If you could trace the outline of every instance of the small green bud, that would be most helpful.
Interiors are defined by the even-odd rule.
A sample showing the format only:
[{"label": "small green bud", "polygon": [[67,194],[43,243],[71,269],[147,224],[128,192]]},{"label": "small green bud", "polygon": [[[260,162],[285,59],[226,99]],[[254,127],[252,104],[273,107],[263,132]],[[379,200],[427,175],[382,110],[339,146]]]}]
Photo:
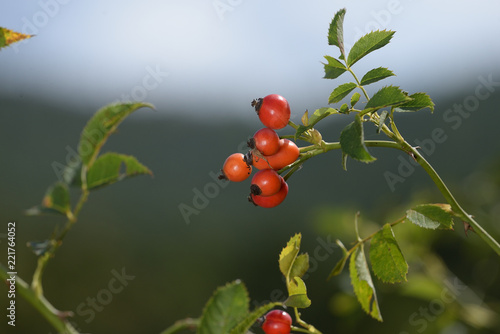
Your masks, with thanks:
[{"label": "small green bud", "polygon": [[320,145],[322,141],[322,137],[321,133],[317,130],[316,129],[312,129],[308,131],[312,139],[312,142],[316,145]]},{"label": "small green bud", "polygon": [[342,113],[348,113],[349,109],[348,105],[345,102],[340,108],[339,112]]},{"label": "small green bud", "polygon": [[357,92],[356,92],[352,95],[351,100],[351,107],[355,107],[353,106],[358,102],[360,98],[360,94]]}]

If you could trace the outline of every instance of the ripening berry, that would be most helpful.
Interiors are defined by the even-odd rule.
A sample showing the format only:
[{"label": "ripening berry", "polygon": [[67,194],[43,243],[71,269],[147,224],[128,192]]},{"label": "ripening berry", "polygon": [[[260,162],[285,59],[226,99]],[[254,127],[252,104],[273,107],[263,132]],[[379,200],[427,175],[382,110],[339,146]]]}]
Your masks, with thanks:
[{"label": "ripening berry", "polygon": [[296,161],[299,156],[300,152],[298,147],[293,141],[286,139],[280,139],[280,148],[277,153],[273,155],[260,157],[254,154],[252,158],[253,159],[252,164],[255,168],[260,169],[271,169],[278,170]]},{"label": "ripening berry", "polygon": [[238,182],[242,181],[246,179],[250,176],[252,169],[251,165],[248,165],[244,158],[244,155],[240,153],[234,153],[227,158],[224,163],[223,167],[219,176],[220,179],[227,179],[234,182]]},{"label": "ripening berry", "polygon": [[279,174],[275,170],[271,169],[264,169],[259,171],[254,175],[252,179],[250,188],[252,194],[256,195],[265,196],[270,196],[276,194],[281,188],[281,179]]},{"label": "ripening berry", "polygon": [[279,175],[281,185],[279,191],[273,195],[269,196],[262,196],[258,195],[250,194],[249,199],[254,205],[266,208],[270,208],[275,207],[282,203],[285,199],[288,193],[288,185],[284,179]]},{"label": "ripening berry", "polygon": [[263,98],[260,98],[252,101],[252,106],[254,106],[260,120],[265,126],[275,130],[283,128],[288,124],[290,117],[290,107],[287,100],[283,97],[277,94],[270,94]]},{"label": "ripening berry", "polygon": [[267,334],[289,334],[291,330],[291,326],[292,322],[291,316],[286,312],[281,310],[273,310],[265,315],[265,320],[262,326],[263,331]]},{"label": "ripening berry", "polygon": [[248,146],[253,149],[257,149],[261,154],[266,155],[272,155],[276,153],[279,149],[280,145],[280,139],[278,135],[275,131],[271,129],[266,127],[261,129],[257,131],[249,141]]}]

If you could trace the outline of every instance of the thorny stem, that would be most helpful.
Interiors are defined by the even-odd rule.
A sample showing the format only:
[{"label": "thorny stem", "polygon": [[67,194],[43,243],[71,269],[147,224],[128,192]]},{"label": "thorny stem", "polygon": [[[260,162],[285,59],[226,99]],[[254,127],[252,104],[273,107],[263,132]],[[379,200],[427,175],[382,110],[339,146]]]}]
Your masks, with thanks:
[{"label": "thorny stem", "polygon": [[[61,312],[54,307],[43,296],[39,295],[23,280],[19,276],[15,276],[16,291],[38,311],[60,334],[78,334],[78,332],[66,319],[72,314],[69,312]],[[5,281],[11,277],[8,275],[7,270],[4,266],[0,264],[0,277],[1,281]]]},{"label": "thorny stem", "polygon": [[[454,213],[461,219],[469,224],[480,238],[484,241],[500,256],[500,244],[470,215],[461,207],[439,175],[424,157],[420,153],[417,148],[413,147],[406,141],[398,142],[394,141],[374,140],[365,140],[365,145],[369,147],[383,147],[397,149],[402,151],[412,156],[419,165],[425,170],[437,187],[443,196],[450,205]],[[336,142],[329,143],[323,142],[321,146],[313,145],[304,147],[300,149],[303,154],[297,161],[281,170],[280,173],[286,170],[300,165],[310,158],[314,156],[328,152],[328,151],[341,148],[340,143]],[[398,138],[386,125],[382,125],[382,131],[388,135],[391,139],[398,140]],[[287,174],[287,178],[291,176],[291,172],[296,170],[292,170]]]},{"label": "thorny stem", "polygon": [[82,193],[80,198],[73,212],[68,212],[67,217],[68,219],[62,231],[60,232],[59,236],[52,240],[50,248],[42,255],[38,258],[37,266],[33,275],[31,286],[36,295],[41,296],[43,295],[42,280],[43,273],[47,265],[49,260],[54,256],[56,251],[60,247],[65,236],[77,220],[77,217],[88,197],[89,192],[86,188]]}]

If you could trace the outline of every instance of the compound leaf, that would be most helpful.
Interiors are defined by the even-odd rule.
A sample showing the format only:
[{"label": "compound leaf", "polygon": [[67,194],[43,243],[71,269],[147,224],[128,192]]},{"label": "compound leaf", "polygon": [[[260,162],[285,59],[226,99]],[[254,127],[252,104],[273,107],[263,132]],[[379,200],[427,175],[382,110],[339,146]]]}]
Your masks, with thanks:
[{"label": "compound leaf", "polygon": [[376,160],[368,151],[364,142],[364,134],[363,125],[360,117],[357,115],[354,121],[346,126],[341,132],[340,141],[341,148],[343,153],[357,160],[367,163],[372,162]]},{"label": "compound leaf", "polygon": [[330,25],[328,35],[328,41],[329,45],[333,45],[337,46],[340,50],[342,55],[345,57],[344,45],[343,34],[343,22],[346,11],[345,7],[336,13]]},{"label": "compound leaf", "polygon": [[306,308],[310,306],[311,302],[307,295],[307,289],[305,284],[303,280],[299,277],[294,277],[290,282],[288,292],[289,296],[283,303],[283,305],[290,307],[302,308]]},{"label": "compound leaf", "polygon": [[[88,171],[87,176],[87,185],[88,189],[92,189],[108,185],[126,178],[134,176],[147,174],[152,175],[152,172],[145,166],[140,163],[135,157],[127,155],[115,153],[105,153],[97,158]],[[125,167],[123,173],[121,170],[123,165]]]},{"label": "compound leaf", "polygon": [[37,215],[43,213],[58,213],[66,216],[71,212],[70,203],[70,197],[68,187],[64,182],[57,182],[50,187],[49,187],[45,194],[41,204],[32,208],[27,210],[25,214],[32,215]]},{"label": "compound leaf", "polygon": [[349,266],[351,281],[356,296],[363,310],[373,318],[379,321],[382,321],[376,293],[364,253],[364,246],[362,242],[351,257]]},{"label": "compound leaf", "polygon": [[334,79],[338,77],[342,74],[347,70],[344,64],[343,64],[338,60],[334,58],[329,56],[325,56],[325,60],[326,58],[328,62],[329,63],[325,64],[323,62],[325,74],[324,78],[327,79]]},{"label": "compound leaf", "polygon": [[415,93],[409,96],[412,100],[398,106],[395,110],[397,112],[411,112],[420,110],[425,108],[429,108],[433,113],[434,109],[434,104],[431,98],[425,93],[419,92],[421,93]]},{"label": "compound leaf", "polygon": [[370,260],[373,271],[377,277],[386,283],[394,283],[406,281],[406,275],[408,271],[408,264],[407,264],[396,240],[390,224],[385,224],[382,229],[375,234],[370,243]]},{"label": "compound leaf", "polygon": [[237,280],[217,289],[213,295],[206,304],[202,314],[197,332],[199,334],[229,333],[235,327],[247,316],[249,308],[249,299],[247,291],[244,285],[241,281]]},{"label": "compound leaf", "polygon": [[343,244],[340,240],[336,240],[337,243],[341,249],[343,253],[343,256],[337,263],[330,273],[327,279],[328,280],[335,276],[339,275],[343,270],[348,259],[350,254],[349,254],[347,250]]},{"label": "compound leaf", "polygon": [[96,112],[83,129],[80,140],[78,150],[82,163],[88,168],[93,164],[102,146],[110,135],[114,132],[120,123],[131,113],[140,108],[144,107],[155,108],[151,104],[139,102],[133,103],[120,103],[107,105]]},{"label": "compound leaf", "polygon": [[0,49],[1,49],[10,45],[17,42],[33,37],[33,35],[30,35],[24,34],[10,30],[6,28],[0,27]]},{"label": "compound leaf", "polygon": [[384,46],[389,43],[392,37],[395,32],[391,31],[382,30],[382,31],[377,30],[369,33],[360,38],[353,46],[350,51],[347,60],[347,64],[350,66],[354,65],[355,63],[368,54]]},{"label": "compound leaf", "polygon": [[411,209],[406,212],[406,220],[418,226],[428,229],[438,229],[453,230],[453,213],[449,204],[422,204],[424,205],[419,205]]},{"label": "compound leaf", "polygon": [[357,87],[357,83],[349,82],[351,83],[346,83],[341,85],[334,89],[329,98],[328,104],[329,103],[330,104],[339,102],[346,96],[354,89]]},{"label": "compound leaf", "polygon": [[388,69],[383,67],[379,67],[371,70],[366,73],[361,80],[360,84],[363,85],[367,85],[395,75],[392,71]]},{"label": "compound leaf", "polygon": [[365,106],[364,111],[368,112],[391,106],[403,104],[411,100],[407,93],[403,91],[397,86],[387,86],[382,88],[374,94],[372,98],[369,100]]},{"label": "compound leaf", "polygon": [[330,115],[339,113],[337,109],[326,107],[316,109],[312,115],[307,114],[307,126],[305,125],[300,125],[297,129],[295,135],[296,140],[301,134],[314,127],[315,123],[316,124],[323,119]]},{"label": "compound leaf", "polygon": [[301,235],[302,234],[298,233],[291,238],[286,245],[282,250],[279,257],[279,266],[281,273],[285,276],[288,281],[290,279],[289,275],[293,266],[300,249]]}]

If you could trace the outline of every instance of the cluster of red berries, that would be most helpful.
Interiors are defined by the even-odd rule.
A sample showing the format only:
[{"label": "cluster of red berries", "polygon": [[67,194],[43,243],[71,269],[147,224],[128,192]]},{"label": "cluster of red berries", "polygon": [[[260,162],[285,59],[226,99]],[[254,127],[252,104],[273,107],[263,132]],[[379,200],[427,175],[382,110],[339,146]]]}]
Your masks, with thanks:
[{"label": "cluster of red berries", "polygon": [[262,323],[261,327],[266,334],[289,334],[291,330],[292,319],[290,315],[286,312],[281,310],[272,310],[265,315],[261,321]]},{"label": "cluster of red berries", "polygon": [[251,176],[252,166],[260,170],[252,177],[249,200],[257,206],[269,208],[274,207],[282,203],[288,193],[288,186],[284,179],[276,172],[294,162],[299,156],[299,149],[295,143],[287,139],[280,139],[275,130],[283,128],[288,124],[290,117],[290,106],[285,98],[275,93],[262,98],[253,100],[251,104],[255,109],[261,121],[265,127],[257,131],[247,143],[251,150],[245,154],[235,153],[227,158],[222,168],[220,178],[236,182],[240,182]]}]

